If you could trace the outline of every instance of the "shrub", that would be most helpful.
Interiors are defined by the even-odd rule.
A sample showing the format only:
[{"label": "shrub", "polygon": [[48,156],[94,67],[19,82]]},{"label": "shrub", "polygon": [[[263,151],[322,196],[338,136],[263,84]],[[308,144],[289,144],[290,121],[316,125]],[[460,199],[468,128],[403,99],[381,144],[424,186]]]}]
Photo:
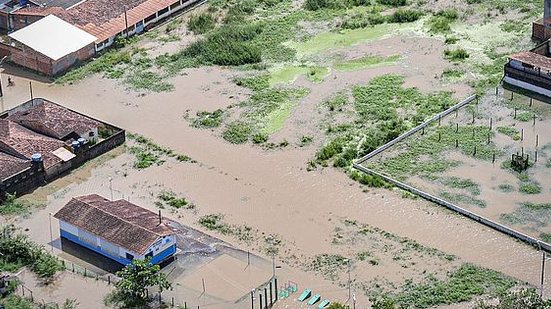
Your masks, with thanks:
[{"label": "shrub", "polygon": [[461,48],[454,50],[445,49],[444,54],[445,58],[451,61],[462,61],[470,57],[469,53],[465,50]]},{"label": "shrub", "polygon": [[224,114],[224,110],[218,109],[212,112],[203,111],[197,112],[196,116],[198,117],[193,120],[193,126],[199,128],[214,128],[219,126],[222,122]]},{"label": "shrub", "polygon": [[188,23],[188,28],[196,34],[202,34],[207,32],[211,30],[215,27],[215,20],[213,16],[211,14],[207,13],[202,13],[200,14],[191,16]]},{"label": "shrub", "polygon": [[226,125],[226,129],[223,133],[223,138],[231,143],[235,144],[239,144],[246,143],[249,139],[251,132],[251,128],[249,124],[240,121],[236,121]]},{"label": "shrub", "polygon": [[423,15],[422,12],[416,10],[406,9],[397,9],[393,14],[388,17],[388,21],[392,23],[401,23],[412,22],[417,20]]},{"label": "shrub", "polygon": [[378,3],[384,5],[396,7],[400,6],[404,6],[407,4],[407,0],[377,0]]}]

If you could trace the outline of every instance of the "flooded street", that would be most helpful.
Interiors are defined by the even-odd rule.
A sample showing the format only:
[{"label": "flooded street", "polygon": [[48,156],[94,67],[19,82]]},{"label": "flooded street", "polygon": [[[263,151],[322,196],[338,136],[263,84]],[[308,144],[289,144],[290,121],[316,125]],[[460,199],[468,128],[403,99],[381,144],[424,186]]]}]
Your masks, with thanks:
[{"label": "flooded street", "polygon": [[[496,270],[534,285],[539,285],[541,254],[536,250],[499,233],[422,200],[413,200],[401,197],[401,193],[380,189],[364,189],[336,169],[330,168],[308,172],[305,167],[315,151],[313,147],[289,147],[285,149],[268,151],[251,145],[232,145],[207,130],[193,129],[183,117],[186,111],[209,110],[226,107],[239,101],[239,97],[232,94],[246,92],[231,82],[231,72],[223,69],[211,68],[189,70],[186,75],[175,78],[176,91],[169,93],[149,93],[143,96],[127,91],[112,80],[93,77],[71,86],[61,86],[33,83],[34,97],[44,97],[73,109],[153,139],[156,143],[192,157],[199,164],[170,162],[143,170],[132,169],[132,156],[123,153],[90,170],[86,166],[57,181],[36,190],[28,199],[48,197],[46,206],[20,222],[32,238],[42,244],[48,244],[50,240],[46,222],[49,213],[54,213],[73,196],[95,192],[109,198],[112,193],[108,180],[111,176],[114,198],[125,198],[144,207],[155,209],[154,201],[159,189],[169,189],[183,195],[197,206],[197,213],[164,214],[180,222],[201,228],[197,223],[198,216],[217,213],[224,214],[226,222],[237,225],[246,224],[264,235],[275,234],[283,240],[285,252],[280,254],[280,263],[291,269],[300,267],[299,260],[319,254],[342,251],[332,244],[331,235],[340,220],[349,219],[368,224],[456,256],[463,262],[469,262]],[[28,83],[16,77],[16,87],[6,89],[3,101],[4,108],[15,106],[28,98]],[[354,278],[368,280],[378,275],[400,277],[400,268],[382,266],[375,272],[354,272]],[[319,286],[311,275],[300,275],[291,271],[288,276],[301,276],[300,286]],[[335,289],[334,298],[346,299],[346,291]],[[251,250],[264,256],[262,248],[252,246]],[[219,235],[222,239],[235,244],[235,239]],[[238,247],[247,249],[247,245],[242,243]]]}]

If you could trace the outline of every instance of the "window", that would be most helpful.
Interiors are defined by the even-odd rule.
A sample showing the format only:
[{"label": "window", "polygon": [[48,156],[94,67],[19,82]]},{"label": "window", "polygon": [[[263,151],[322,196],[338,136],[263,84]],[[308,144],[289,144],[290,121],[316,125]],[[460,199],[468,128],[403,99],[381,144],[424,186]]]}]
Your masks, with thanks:
[{"label": "window", "polygon": [[134,258],[134,256],[132,254],[128,253],[126,253],[126,259],[131,260],[135,259]]},{"label": "window", "polygon": [[153,257],[153,252],[150,252],[146,254],[145,257],[148,258],[149,257]]},{"label": "window", "polygon": [[89,132],[89,137],[93,137],[94,136],[94,132]]},{"label": "window", "polygon": [[167,7],[163,9],[158,12],[158,16],[159,16],[163,15],[169,11],[169,8]]},{"label": "window", "polygon": [[155,19],[156,18],[156,14],[153,14],[151,15],[145,19],[145,23],[147,23]]}]

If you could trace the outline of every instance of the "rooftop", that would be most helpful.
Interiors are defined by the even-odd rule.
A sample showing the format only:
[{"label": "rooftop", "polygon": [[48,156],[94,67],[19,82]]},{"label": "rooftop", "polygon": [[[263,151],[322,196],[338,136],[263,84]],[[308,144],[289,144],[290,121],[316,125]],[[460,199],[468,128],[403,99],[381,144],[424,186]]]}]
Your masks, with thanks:
[{"label": "rooftop", "polygon": [[11,38],[31,48],[53,60],[57,60],[69,54],[79,50],[88,45],[96,41],[97,38],[85,31],[53,15],[49,15],[27,26],[8,35]]},{"label": "rooftop", "polygon": [[64,142],[48,137],[42,135],[32,131],[10,120],[0,119],[0,149],[8,153],[19,155],[28,159],[30,159],[33,154],[37,153],[41,154],[44,162],[44,166],[46,169],[59,163],[63,160],[52,153],[60,148],[64,147]]},{"label": "rooftop", "polygon": [[0,181],[1,181],[22,171],[30,166],[29,160],[21,159],[11,155],[0,152]]},{"label": "rooftop", "polygon": [[39,101],[39,103],[28,109],[15,112],[8,117],[8,119],[42,134],[61,140],[65,140],[73,132],[81,136],[101,126],[101,123],[97,121],[77,113],[59,105],[46,100]]},{"label": "rooftop", "polygon": [[124,200],[119,200],[111,201],[95,194],[73,198],[61,209],[53,216],[58,219],[83,229],[115,244],[142,255],[146,253],[147,249],[161,237],[174,234],[173,230],[164,222],[159,223],[159,218],[157,214],[141,207]]},{"label": "rooftop", "polygon": [[551,58],[533,52],[526,51],[515,54],[509,56],[510,59],[519,61],[525,64],[527,64],[540,69],[546,70],[551,72]]},{"label": "rooftop", "polygon": [[178,0],[121,0],[117,1],[107,0],[89,0],[83,1],[66,9],[60,7],[52,6],[57,0],[53,0],[51,5],[44,7],[35,7],[23,8],[14,14],[36,15],[45,16],[49,14],[53,14],[95,36],[97,44],[125,30],[126,23],[124,15],[126,11],[128,25],[131,26],[162,9],[174,3],[178,2]]}]

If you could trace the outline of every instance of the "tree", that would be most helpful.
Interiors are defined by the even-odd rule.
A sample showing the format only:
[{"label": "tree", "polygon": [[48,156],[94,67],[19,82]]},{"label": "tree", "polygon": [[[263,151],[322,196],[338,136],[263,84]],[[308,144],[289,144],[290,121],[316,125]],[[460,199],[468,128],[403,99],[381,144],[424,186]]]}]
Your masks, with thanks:
[{"label": "tree", "polygon": [[502,296],[497,299],[493,299],[480,301],[475,305],[474,309],[551,309],[551,300],[544,300],[538,295],[534,289],[520,289],[522,290],[512,291]]},{"label": "tree", "polygon": [[171,283],[167,279],[165,274],[160,271],[160,266],[151,264],[150,259],[142,260],[135,259],[123,269],[116,274],[120,279],[115,285],[115,291],[106,299],[107,303],[115,304],[123,308],[128,308],[145,307],[152,299],[148,297],[148,288],[153,287],[158,287],[160,293],[161,292],[172,287]]}]

